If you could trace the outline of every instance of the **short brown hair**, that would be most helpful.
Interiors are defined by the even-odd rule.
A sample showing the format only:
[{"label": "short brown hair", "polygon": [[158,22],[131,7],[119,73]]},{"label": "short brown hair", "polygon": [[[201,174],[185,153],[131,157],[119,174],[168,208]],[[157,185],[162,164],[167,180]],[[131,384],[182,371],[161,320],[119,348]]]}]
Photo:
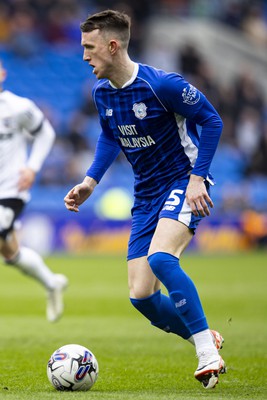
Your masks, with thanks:
[{"label": "short brown hair", "polygon": [[96,29],[106,32],[113,32],[118,36],[121,41],[123,46],[127,48],[129,43],[130,37],[131,18],[125,13],[113,10],[106,10],[101,12],[90,15],[87,18],[84,22],[80,24],[80,28],[82,32],[90,32]]}]

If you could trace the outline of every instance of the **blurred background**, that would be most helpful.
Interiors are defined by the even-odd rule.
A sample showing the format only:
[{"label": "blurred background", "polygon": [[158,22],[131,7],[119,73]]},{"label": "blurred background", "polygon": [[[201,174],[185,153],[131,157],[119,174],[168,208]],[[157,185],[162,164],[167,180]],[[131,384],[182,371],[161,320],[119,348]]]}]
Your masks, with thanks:
[{"label": "blurred background", "polygon": [[126,253],[130,222],[133,179],[131,170],[123,155],[119,156],[95,191],[94,196],[82,206],[79,214],[70,213],[65,209],[63,199],[69,189],[83,179],[93,157],[96,141],[100,131],[97,114],[91,96],[91,89],[95,79],[88,65],[82,61],[79,24],[90,14],[108,8],[115,8],[129,13],[132,18],[132,35],[130,54],[136,61],[151,64],[159,68],[180,73],[203,92],[219,112],[224,122],[224,129],[220,144],[211,169],[217,183],[212,193],[215,206],[210,217],[202,222],[191,245],[191,251],[214,252],[234,252],[267,247],[267,2],[263,0],[140,0],[130,1],[92,0],[6,0],[0,2],[0,58],[9,75],[3,87],[21,96],[28,97],[35,101],[52,123],[57,133],[57,139],[32,191],[32,198],[23,217],[20,232],[23,242],[44,254],[55,252],[67,252],[75,254],[92,253]]}]

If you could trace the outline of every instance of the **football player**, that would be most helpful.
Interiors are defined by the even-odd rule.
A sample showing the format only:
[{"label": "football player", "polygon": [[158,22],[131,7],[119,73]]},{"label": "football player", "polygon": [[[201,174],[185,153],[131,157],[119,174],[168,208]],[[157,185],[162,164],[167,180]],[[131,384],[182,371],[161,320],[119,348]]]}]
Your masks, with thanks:
[{"label": "football player", "polygon": [[[225,372],[225,364],[218,351],[223,340],[220,334],[210,330],[195,284],[180,266],[180,257],[189,244],[199,223],[204,217],[209,216],[213,204],[210,194],[210,188],[214,182],[209,170],[222,130],[222,120],[214,108],[202,93],[177,73],[169,73],[133,61],[128,54],[128,46],[130,38],[130,19],[127,14],[112,10],[107,10],[90,16],[81,25],[82,36],[81,43],[84,49],[83,59],[93,68],[93,72],[98,80],[93,89],[93,97],[99,114],[101,130],[96,149],[94,160],[87,172],[84,181],[70,190],[64,200],[68,210],[78,212],[80,206],[92,193],[106,171],[122,150],[132,167],[135,181],[134,186],[135,201],[132,210],[132,226],[128,248],[128,271],[131,302],[153,325],[165,331],[174,333],[194,343],[199,361],[195,376],[207,389],[212,388],[217,384],[219,374]],[[168,297],[161,293],[160,287],[161,283],[168,289]]]},{"label": "football player", "polygon": [[[40,170],[54,142],[55,136],[54,130],[50,123],[39,108],[29,99],[18,96],[7,90],[3,90],[2,85],[6,76],[6,72],[0,60],[0,182],[0,252],[6,265],[12,266],[40,282],[45,288],[47,292],[47,319],[51,322],[58,320],[63,313],[63,291],[66,287],[68,282],[64,275],[52,272],[38,253],[30,248],[20,245],[14,224],[19,217],[30,198],[30,189],[35,181],[36,175]],[[31,148],[29,156],[27,146],[31,141]]]}]

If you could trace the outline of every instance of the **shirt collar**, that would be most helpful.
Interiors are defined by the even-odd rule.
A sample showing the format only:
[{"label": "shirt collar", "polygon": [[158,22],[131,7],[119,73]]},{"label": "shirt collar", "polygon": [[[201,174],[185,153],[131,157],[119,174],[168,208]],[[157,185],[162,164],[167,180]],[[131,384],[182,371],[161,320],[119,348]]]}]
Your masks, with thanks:
[{"label": "shirt collar", "polygon": [[[133,73],[131,77],[120,89],[121,89],[125,88],[129,86],[133,83],[137,76],[139,69],[139,65],[138,63],[134,63],[134,69]],[[117,89],[112,83],[110,80],[109,82],[112,87],[112,88]]]}]

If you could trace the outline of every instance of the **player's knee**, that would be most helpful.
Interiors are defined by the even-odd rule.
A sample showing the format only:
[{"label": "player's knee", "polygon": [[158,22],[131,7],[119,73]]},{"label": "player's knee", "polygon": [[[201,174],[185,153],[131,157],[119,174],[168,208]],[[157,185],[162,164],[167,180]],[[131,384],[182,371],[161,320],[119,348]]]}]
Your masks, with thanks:
[{"label": "player's knee", "polygon": [[166,261],[166,259],[167,253],[160,252],[156,252],[149,256],[148,257],[148,262],[154,274],[158,277],[161,273],[162,266],[163,266]]},{"label": "player's knee", "polygon": [[7,265],[13,266],[16,265],[19,257],[19,253],[16,253],[16,254],[9,257],[4,257],[4,263]]},{"label": "player's knee", "polygon": [[136,299],[142,299],[147,297],[153,294],[153,288],[147,285],[134,285],[130,290],[130,297]]},{"label": "player's knee", "polygon": [[153,272],[158,279],[166,286],[167,280],[173,279],[170,277],[173,270],[177,270],[179,267],[179,259],[171,254],[170,253],[162,252],[156,252],[148,257],[148,262]]},{"label": "player's knee", "polygon": [[139,299],[145,298],[149,296],[154,293],[155,289],[154,287],[155,285],[154,280],[149,279],[141,274],[137,275],[137,274],[133,277],[134,276],[129,277],[129,282],[128,280],[130,297],[132,298]]}]

